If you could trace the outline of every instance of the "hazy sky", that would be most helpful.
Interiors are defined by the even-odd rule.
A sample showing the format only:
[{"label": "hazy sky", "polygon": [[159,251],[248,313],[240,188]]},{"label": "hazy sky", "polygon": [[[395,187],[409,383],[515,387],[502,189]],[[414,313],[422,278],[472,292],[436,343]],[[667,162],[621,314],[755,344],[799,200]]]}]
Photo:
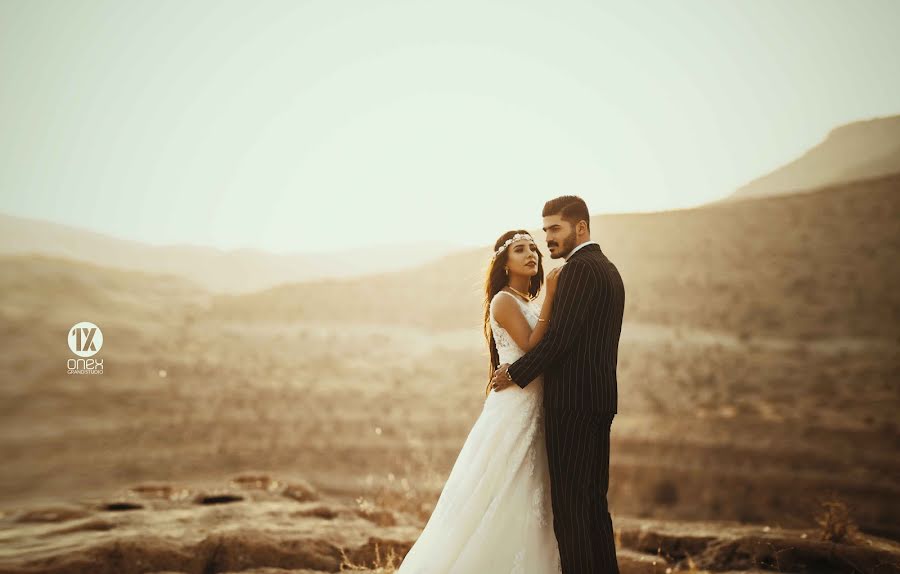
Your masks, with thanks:
[{"label": "hazy sky", "polygon": [[692,206],[726,195],[740,185],[798,156],[840,123],[900,113],[900,2],[759,1],[565,2],[380,2],[376,1],[106,2],[0,0],[0,212],[77,225],[137,241],[308,251],[339,249],[362,244],[405,243],[424,238],[486,245],[508,228],[538,226],[544,200],[569,192],[584,196],[593,213],[658,210]]}]

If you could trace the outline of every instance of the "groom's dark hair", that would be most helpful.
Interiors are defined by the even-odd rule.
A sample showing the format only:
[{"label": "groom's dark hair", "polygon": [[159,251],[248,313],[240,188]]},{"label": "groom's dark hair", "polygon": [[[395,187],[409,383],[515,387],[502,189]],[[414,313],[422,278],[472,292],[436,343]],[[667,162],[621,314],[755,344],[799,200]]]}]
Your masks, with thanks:
[{"label": "groom's dark hair", "polygon": [[542,216],[543,217],[559,214],[566,221],[572,224],[573,226],[582,220],[586,221],[588,232],[590,231],[590,215],[586,203],[580,197],[572,195],[561,196],[546,202],[543,209]]}]

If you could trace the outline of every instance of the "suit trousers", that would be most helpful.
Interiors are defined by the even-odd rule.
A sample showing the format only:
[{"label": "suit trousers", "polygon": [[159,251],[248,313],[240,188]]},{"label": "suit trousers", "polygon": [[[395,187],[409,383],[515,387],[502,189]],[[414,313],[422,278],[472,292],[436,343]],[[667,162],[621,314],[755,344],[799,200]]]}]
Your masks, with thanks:
[{"label": "suit trousers", "polygon": [[582,411],[558,410],[545,410],[545,434],[550,474],[554,529],[560,552],[562,570],[563,574],[619,574],[611,516],[608,509],[607,496],[609,477],[610,433],[614,413],[599,414]]}]

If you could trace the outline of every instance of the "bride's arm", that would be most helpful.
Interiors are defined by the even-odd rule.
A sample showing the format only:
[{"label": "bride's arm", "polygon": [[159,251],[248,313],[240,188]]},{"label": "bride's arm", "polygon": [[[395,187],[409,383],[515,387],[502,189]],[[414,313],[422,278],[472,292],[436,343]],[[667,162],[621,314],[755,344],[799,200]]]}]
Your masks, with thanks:
[{"label": "bride's arm", "polygon": [[548,291],[545,295],[538,321],[534,329],[529,336],[528,347],[522,349],[527,352],[532,349],[542,339],[549,328],[549,322],[551,317],[554,297],[554,292]]},{"label": "bride's arm", "polygon": [[512,300],[513,296],[499,298],[495,304],[494,316],[497,321],[509,334],[517,345],[525,352],[530,351],[544,336],[548,330],[551,316],[555,291],[555,283],[549,283],[537,324],[533,330],[522,313],[521,308]]}]

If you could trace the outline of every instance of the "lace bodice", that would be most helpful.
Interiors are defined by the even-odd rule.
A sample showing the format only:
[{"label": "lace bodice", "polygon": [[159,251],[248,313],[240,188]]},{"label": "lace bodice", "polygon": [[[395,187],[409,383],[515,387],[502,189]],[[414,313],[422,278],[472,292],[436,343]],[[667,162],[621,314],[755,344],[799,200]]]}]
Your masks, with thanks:
[{"label": "lace bodice", "polygon": [[494,317],[494,305],[499,297],[508,297],[514,299],[522,310],[523,314],[533,330],[536,326],[540,311],[537,305],[536,301],[526,302],[519,297],[501,290],[492,298],[490,306],[490,323],[499,355],[499,360],[500,364],[507,363],[512,363],[523,355],[524,351],[518,346],[506,330],[498,323]]}]

